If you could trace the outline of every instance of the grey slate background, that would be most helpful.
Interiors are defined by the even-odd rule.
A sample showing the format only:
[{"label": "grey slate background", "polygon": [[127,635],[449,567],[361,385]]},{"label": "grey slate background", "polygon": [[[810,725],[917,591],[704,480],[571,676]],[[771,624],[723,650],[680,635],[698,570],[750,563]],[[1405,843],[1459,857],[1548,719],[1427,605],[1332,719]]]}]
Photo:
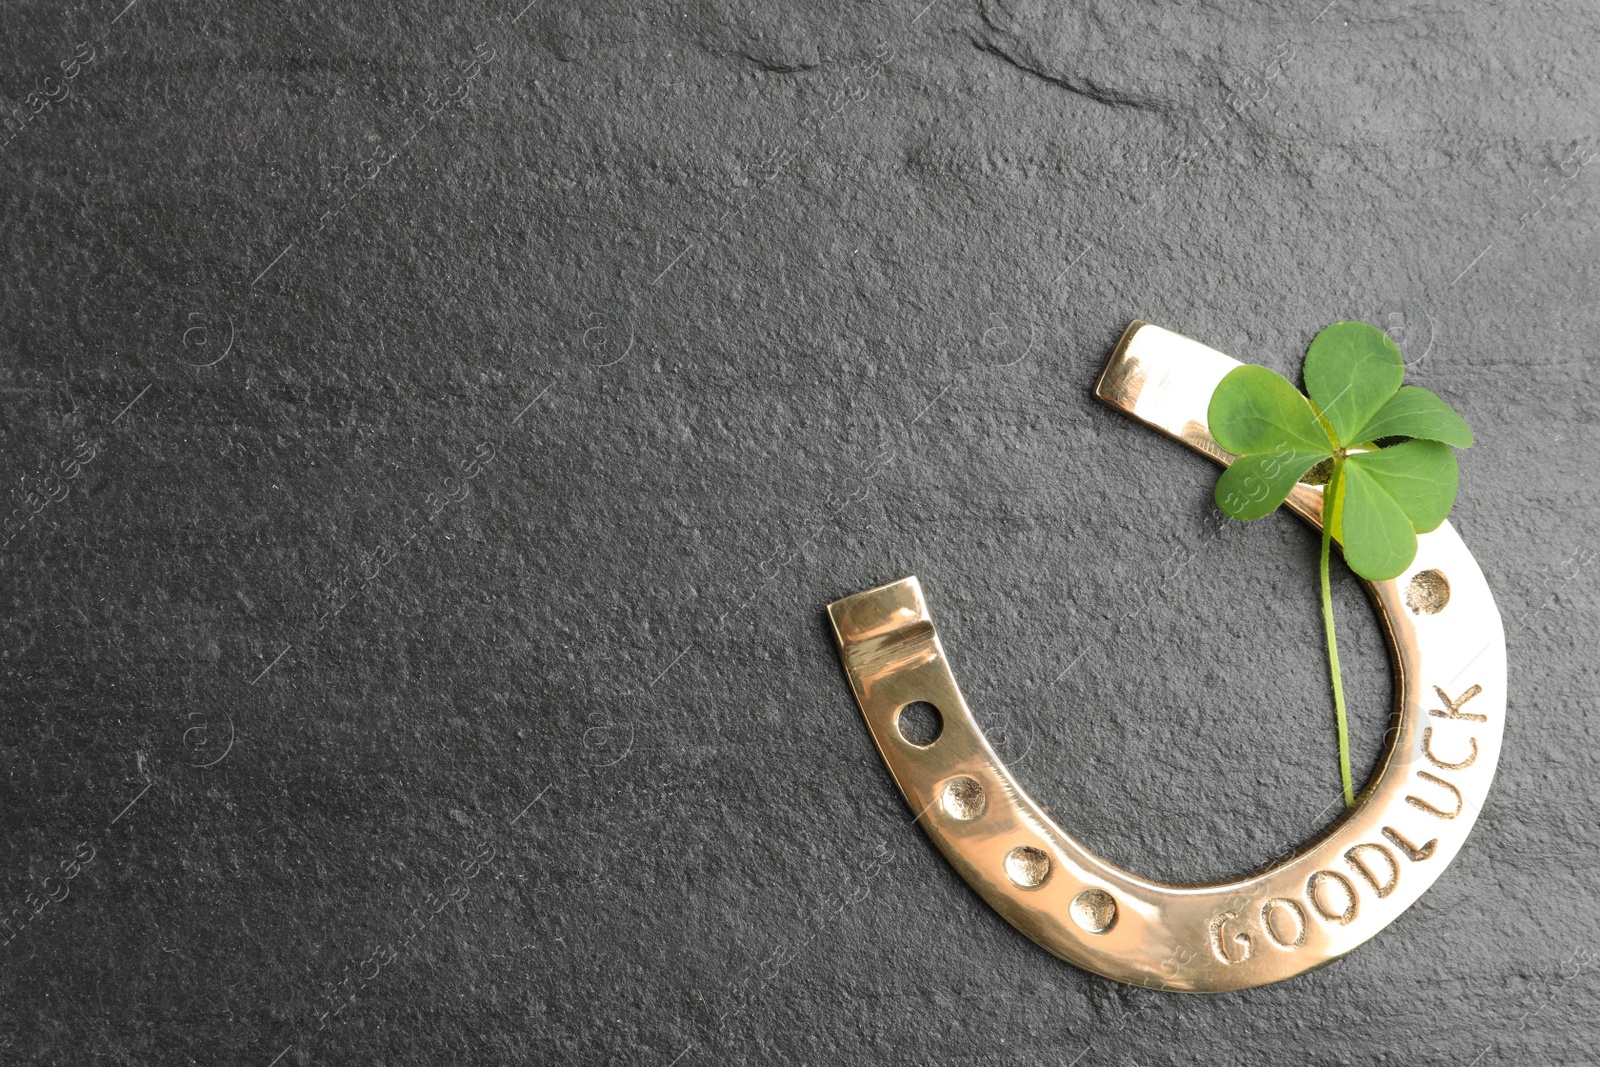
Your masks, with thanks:
[{"label": "grey slate background", "polygon": [[[7,530],[3,564],[0,1061],[19,1064],[602,1063],[1593,1063],[1596,1037],[1596,370],[1596,10],[1568,0],[1530,11],[1443,4],[1060,5],[963,0],[820,4],[288,4],[101,0],[4,6],[0,89],[16,115],[0,155],[5,257],[0,349]],[[912,826],[843,682],[822,610],[827,601],[911,571],[921,576],[967,697],[1062,823],[1116,861],[1170,879],[1217,877],[1266,861],[1327,824],[1337,789],[1310,531],[1284,516],[1245,526],[1209,517],[1213,467],[1090,400],[1088,389],[1123,325],[1140,316],[1295,377],[1306,342],[1326,322],[1361,317],[1392,329],[1422,383],[1459,405],[1477,430],[1453,518],[1495,587],[1510,634],[1510,720],[1496,789],[1467,847],[1434,889],[1371,944],[1330,968],[1270,989],[1196,999],[1121,988],[1052,959],[986,909]],[[1360,589],[1345,576],[1337,592],[1357,748],[1370,769],[1390,702],[1386,655]]]}]

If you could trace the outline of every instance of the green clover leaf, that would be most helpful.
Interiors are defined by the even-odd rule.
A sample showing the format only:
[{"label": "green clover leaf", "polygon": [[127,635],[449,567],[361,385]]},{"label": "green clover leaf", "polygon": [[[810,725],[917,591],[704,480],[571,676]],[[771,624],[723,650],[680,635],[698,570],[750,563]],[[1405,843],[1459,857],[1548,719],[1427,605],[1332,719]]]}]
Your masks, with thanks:
[{"label": "green clover leaf", "polygon": [[[1325,499],[1328,532],[1342,547],[1351,570],[1370,580],[1388,580],[1403,572],[1415,556],[1416,534],[1436,529],[1448,514],[1457,492],[1458,468],[1450,445],[1467,448],[1474,441],[1469,426],[1446,402],[1424,388],[1401,385],[1405,365],[1396,344],[1378,328],[1361,322],[1338,322],[1315,336],[1305,356],[1304,373],[1309,399],[1280,375],[1260,366],[1240,366],[1223,378],[1210,401],[1207,420],[1217,444],[1240,457],[1220,476],[1214,496],[1219,507],[1230,516],[1248,521],[1272,513],[1313,467],[1332,459],[1333,469]],[[1376,443],[1395,438],[1410,439],[1381,449]]]},{"label": "green clover leaf", "polygon": [[1347,563],[1355,573],[1378,581],[1396,577],[1410,565],[1416,553],[1416,534],[1436,529],[1445,519],[1455,499],[1459,478],[1456,458],[1450,447],[1437,441],[1411,440],[1391,447],[1348,455],[1344,464],[1345,496],[1342,508],[1335,508],[1332,535],[1342,543]]},{"label": "green clover leaf", "polygon": [[1439,442],[1464,448],[1473,445],[1473,435],[1465,420],[1444,401],[1428,390],[1415,386],[1402,386],[1362,428],[1361,439],[1377,441],[1389,437],[1406,437]]},{"label": "green clover leaf", "polygon": [[1382,331],[1365,323],[1349,321],[1332,324],[1317,334],[1307,350],[1303,370],[1308,395],[1330,425],[1336,441],[1347,445],[1370,439],[1361,432],[1400,387],[1404,374],[1404,359],[1392,339]]},{"label": "green clover leaf", "polygon": [[1311,342],[1304,361],[1305,396],[1281,376],[1263,367],[1240,366],[1222,378],[1208,406],[1208,426],[1217,443],[1237,457],[1219,478],[1214,495],[1219,508],[1236,519],[1251,520],[1270,514],[1321,464],[1329,469],[1323,492],[1321,571],[1322,598],[1339,742],[1341,776],[1347,805],[1354,805],[1344,702],[1334,631],[1329,573],[1330,544],[1337,541],[1352,572],[1370,580],[1391,580],[1411,565],[1417,551],[1417,534],[1435,530],[1446,518],[1458,493],[1459,471],[1452,447],[1470,447],[1474,436],[1464,419],[1440,397],[1417,386],[1402,386],[1405,367],[1400,351],[1386,333],[1366,323],[1347,321],[1325,327]]},{"label": "green clover leaf", "polygon": [[1216,503],[1226,513],[1238,519],[1256,519],[1275,511],[1308,469],[1333,455],[1337,447],[1310,402],[1290,382],[1267,368],[1245,365],[1230,372],[1214,392],[1208,411],[1208,422],[1219,445],[1241,457],[1224,471],[1215,490]]}]

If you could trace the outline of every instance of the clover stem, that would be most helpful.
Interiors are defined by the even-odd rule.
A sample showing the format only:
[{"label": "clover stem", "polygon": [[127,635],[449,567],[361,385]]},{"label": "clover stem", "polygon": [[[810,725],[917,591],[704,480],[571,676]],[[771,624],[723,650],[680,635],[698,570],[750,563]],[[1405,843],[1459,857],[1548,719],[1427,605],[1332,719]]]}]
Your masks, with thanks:
[{"label": "clover stem", "polygon": [[1331,475],[1324,488],[1320,556],[1320,579],[1322,610],[1325,627],[1328,659],[1335,709],[1340,770],[1344,798],[1347,808],[1355,807],[1349,748],[1346,708],[1336,641],[1330,577],[1332,530],[1341,508],[1344,488],[1342,475],[1343,457],[1338,455],[1334,461]]}]

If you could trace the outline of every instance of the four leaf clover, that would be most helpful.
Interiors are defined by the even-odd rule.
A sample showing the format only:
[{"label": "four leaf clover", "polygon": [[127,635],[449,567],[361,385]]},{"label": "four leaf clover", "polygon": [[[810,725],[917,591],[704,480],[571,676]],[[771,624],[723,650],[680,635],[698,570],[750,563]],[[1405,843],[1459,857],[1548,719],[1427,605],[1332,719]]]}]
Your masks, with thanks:
[{"label": "four leaf clover", "polygon": [[1309,346],[1303,368],[1307,397],[1281,376],[1263,366],[1241,366],[1228,373],[1215,390],[1208,409],[1209,429],[1219,445],[1239,457],[1221,474],[1214,493],[1218,506],[1233,518],[1253,520],[1274,512],[1298,482],[1323,483],[1321,574],[1323,608],[1339,735],[1341,775],[1347,805],[1354,806],[1343,695],[1334,635],[1329,576],[1330,541],[1339,541],[1350,570],[1369,580],[1393,579],[1413,563],[1419,534],[1435,530],[1446,519],[1457,494],[1459,472],[1452,446],[1466,448],[1474,442],[1471,429],[1449,404],[1424,388],[1402,385],[1405,368],[1399,349],[1386,333],[1364,322],[1335,322],[1317,334]]}]

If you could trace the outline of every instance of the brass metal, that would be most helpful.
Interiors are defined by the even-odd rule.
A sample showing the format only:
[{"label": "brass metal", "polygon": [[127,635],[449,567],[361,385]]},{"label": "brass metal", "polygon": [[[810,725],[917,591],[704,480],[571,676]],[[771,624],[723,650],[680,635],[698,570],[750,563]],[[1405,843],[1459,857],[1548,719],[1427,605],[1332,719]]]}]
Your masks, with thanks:
[{"label": "brass metal", "polygon": [[[836,601],[828,609],[847,675],[883,758],[926,833],[971,886],[1013,925],[1060,958],[1117,981],[1173,991],[1214,992],[1262,986],[1326,965],[1370,939],[1413,903],[1440,875],[1464,842],[1487,795],[1499,756],[1506,703],[1506,658],[1502,623],[1483,574],[1449,524],[1421,537],[1413,566],[1393,581],[1367,583],[1392,651],[1397,700],[1385,751],[1353,810],[1287,860],[1242,877],[1198,885],[1167,884],[1124,871],[1092,853],[1046,815],[997,758],[955,683],[917,578],[909,577]],[[1206,410],[1215,385],[1238,362],[1191,339],[1136,321],[1127,328],[1094,388],[1097,398],[1224,464],[1235,458],[1218,447],[1206,428]],[[940,735],[925,746],[912,745],[898,732],[898,712],[918,700],[935,705],[943,719]],[[1300,483],[1288,505],[1314,526],[1320,519],[1321,487]]]}]

